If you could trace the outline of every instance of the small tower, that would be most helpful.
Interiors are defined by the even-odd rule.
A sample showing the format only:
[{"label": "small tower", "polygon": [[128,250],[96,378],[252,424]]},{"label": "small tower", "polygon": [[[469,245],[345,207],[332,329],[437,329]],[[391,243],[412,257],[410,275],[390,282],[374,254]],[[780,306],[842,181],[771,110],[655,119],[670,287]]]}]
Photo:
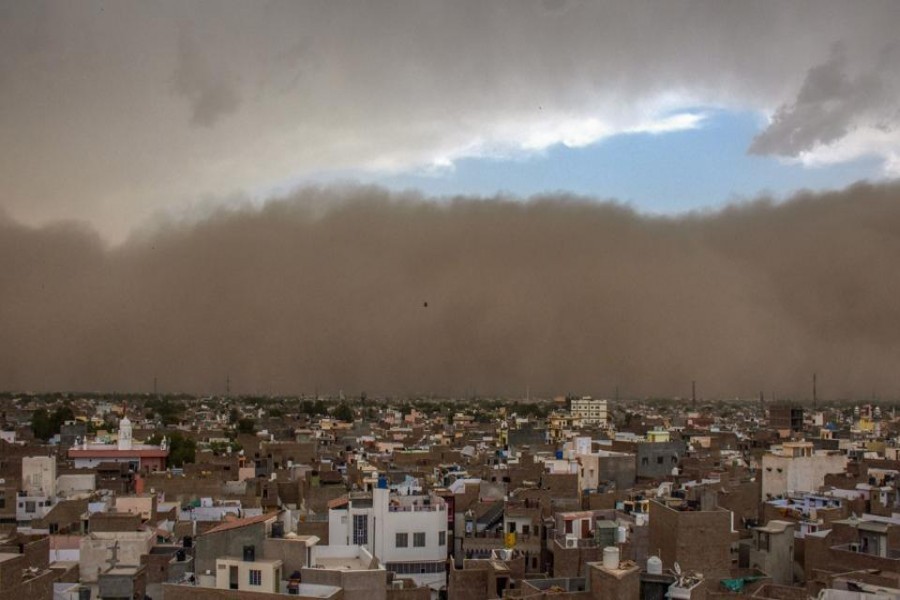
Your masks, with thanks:
[{"label": "small tower", "polygon": [[118,450],[123,451],[128,451],[132,449],[132,424],[126,415],[120,421],[118,435]]}]

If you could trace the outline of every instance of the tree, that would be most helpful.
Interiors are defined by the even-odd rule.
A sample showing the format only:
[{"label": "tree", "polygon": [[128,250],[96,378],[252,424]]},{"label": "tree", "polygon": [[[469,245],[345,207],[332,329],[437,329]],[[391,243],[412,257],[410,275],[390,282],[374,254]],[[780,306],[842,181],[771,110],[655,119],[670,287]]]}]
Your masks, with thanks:
[{"label": "tree", "polygon": [[350,422],[354,421],[355,417],[354,411],[346,403],[342,403],[335,408],[333,414],[333,418],[346,422]]},{"label": "tree", "polygon": [[168,398],[162,398],[160,399],[151,399],[146,404],[147,409],[155,411],[158,414],[164,425],[171,425],[179,422],[184,408],[182,403],[174,402]]},{"label": "tree", "polygon": [[53,435],[51,431],[52,427],[49,414],[45,408],[39,408],[34,411],[32,416],[31,425],[35,438],[46,441]]},{"label": "tree", "polygon": [[237,421],[237,429],[238,433],[245,434],[251,434],[255,433],[255,420],[248,418],[242,418]]},{"label": "tree", "polygon": [[35,410],[32,416],[32,429],[36,438],[46,441],[61,431],[61,426],[67,421],[75,419],[72,409],[66,406],[62,406],[55,409],[53,413],[49,413],[45,408],[39,408]]},{"label": "tree", "polygon": [[[168,439],[169,445],[168,465],[176,467],[182,467],[185,463],[194,463],[196,455],[196,444],[195,440],[186,437],[181,433],[177,431],[173,431]],[[163,434],[157,433],[148,440],[148,443],[152,445],[159,445],[162,440]]]}]

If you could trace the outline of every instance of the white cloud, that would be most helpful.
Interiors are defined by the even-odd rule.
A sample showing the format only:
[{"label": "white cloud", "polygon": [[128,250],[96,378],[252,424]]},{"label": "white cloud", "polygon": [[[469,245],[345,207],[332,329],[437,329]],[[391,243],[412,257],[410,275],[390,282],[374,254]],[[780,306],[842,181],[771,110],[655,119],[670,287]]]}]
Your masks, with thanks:
[{"label": "white cloud", "polygon": [[[261,189],[323,171],[424,169],[441,174],[462,157],[513,157],[561,144],[579,148],[619,134],[670,132],[702,126],[704,116],[693,107],[726,107],[770,113],[787,106],[764,152],[797,156],[804,164],[825,164],[868,153],[886,160],[886,172],[894,172],[900,114],[894,92],[900,65],[887,49],[895,39],[900,3],[803,0],[775,4],[710,0],[655,3],[554,3],[474,0],[355,3],[105,3],[52,1],[48,3],[9,3],[0,22],[0,129],[12,143],[0,145],[0,193],[5,211],[28,222],[75,217],[95,222],[107,235],[118,236],[155,211],[207,197]],[[840,62],[828,63],[837,42],[845,49]],[[853,94],[858,83],[873,94]],[[839,123],[819,116],[839,115]]]},{"label": "white cloud", "polygon": [[829,144],[820,144],[808,150],[799,153],[795,160],[805,166],[813,168],[823,168],[834,165],[866,158],[875,158],[882,161],[884,176],[889,178],[900,176],[898,168],[897,158],[900,153],[900,138],[896,131],[879,129],[872,127],[866,127],[853,130],[845,136]]}]

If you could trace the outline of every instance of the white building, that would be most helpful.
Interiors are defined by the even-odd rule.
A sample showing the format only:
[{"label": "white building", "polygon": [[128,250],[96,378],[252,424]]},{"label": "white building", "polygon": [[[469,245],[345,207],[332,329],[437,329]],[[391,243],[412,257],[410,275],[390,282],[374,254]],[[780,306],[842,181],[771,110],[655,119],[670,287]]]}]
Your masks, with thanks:
[{"label": "white building", "polygon": [[51,497],[56,496],[56,458],[48,456],[36,456],[34,457],[23,457],[22,462],[22,473],[23,491],[30,496],[47,496]]},{"label": "white building", "polygon": [[594,399],[588,396],[571,400],[570,412],[573,419],[578,420],[583,425],[598,425],[605,426],[608,421],[608,415],[607,400],[603,399]]},{"label": "white building", "polygon": [[169,454],[167,438],[163,438],[159,446],[133,442],[133,426],[127,416],[120,420],[116,444],[88,443],[86,438],[79,441],[80,443],[68,450],[68,456],[74,463],[75,469],[92,469],[105,462],[128,463],[135,472],[144,471],[160,471],[166,469],[166,459]]},{"label": "white building", "polygon": [[54,507],[57,501],[57,491],[56,458],[47,456],[38,456],[34,457],[22,457],[22,492],[16,497],[16,520],[21,525],[28,525],[32,520],[41,519]]},{"label": "white building", "polygon": [[416,584],[437,590],[444,586],[448,544],[452,539],[452,533],[448,533],[448,516],[446,503],[438,496],[402,496],[389,493],[385,479],[381,479],[372,493],[356,493],[332,503],[329,512],[329,539],[331,544],[364,546],[390,571],[401,577],[412,579]]},{"label": "white building", "polygon": [[782,447],[780,453],[769,453],[762,456],[762,501],[786,495],[791,492],[817,492],[824,484],[824,479],[827,474],[844,472],[848,460],[846,456],[835,452],[824,451],[814,452],[812,442],[785,442]]}]

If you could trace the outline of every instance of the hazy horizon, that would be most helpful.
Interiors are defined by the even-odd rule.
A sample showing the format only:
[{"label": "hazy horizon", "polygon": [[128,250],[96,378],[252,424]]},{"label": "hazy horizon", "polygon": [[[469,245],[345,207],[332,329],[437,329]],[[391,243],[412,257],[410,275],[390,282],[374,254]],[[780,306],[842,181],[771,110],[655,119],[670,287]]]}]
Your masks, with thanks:
[{"label": "hazy horizon", "polygon": [[616,386],[632,396],[689,396],[691,379],[700,382],[702,396],[808,396],[811,373],[819,372],[821,398],[898,394],[900,377],[894,366],[900,358],[900,280],[893,276],[895,258],[900,255],[900,184],[858,184],[840,192],[802,193],[781,204],[764,199],[676,217],[646,216],[624,205],[562,195],[548,195],[530,200],[461,198],[437,204],[415,193],[395,194],[378,187],[309,187],[281,200],[214,210],[207,218],[161,223],[120,245],[111,246],[84,225],[25,226],[8,219],[0,221],[0,301],[5,343],[0,351],[0,389],[150,391],[155,376],[162,391],[222,392],[228,376],[234,393],[294,393],[313,389],[381,394],[505,394],[612,393]]},{"label": "hazy horizon", "polygon": [[324,389],[377,393],[502,394],[612,393],[616,386],[631,396],[688,396],[691,380],[701,382],[702,396],[808,396],[810,375],[819,372],[821,397],[900,397],[900,279],[894,275],[900,237],[900,1],[791,0],[775,3],[680,0],[647,3],[569,0],[208,1],[0,0],[0,263],[0,389],[150,390],[155,376],[162,391],[222,392],[228,376],[235,393],[286,393]]}]

